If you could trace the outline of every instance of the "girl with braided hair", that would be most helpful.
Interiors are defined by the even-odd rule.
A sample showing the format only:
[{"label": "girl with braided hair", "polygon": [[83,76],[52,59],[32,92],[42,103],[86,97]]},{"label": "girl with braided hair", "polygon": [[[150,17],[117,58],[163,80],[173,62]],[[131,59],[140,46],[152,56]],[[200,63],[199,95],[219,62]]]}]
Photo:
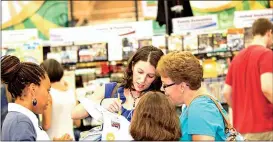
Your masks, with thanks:
[{"label": "girl with braided hair", "polygon": [[[28,141],[45,140],[49,140],[48,135],[42,129],[38,124],[38,120],[35,114],[42,114],[47,107],[49,95],[49,91],[51,86],[49,78],[44,69],[38,65],[33,63],[27,62],[21,62],[16,56],[12,56],[8,55],[1,58],[1,78],[2,82],[6,84],[9,92],[11,93],[13,99],[15,100],[14,103],[8,103],[8,113],[3,123],[2,130],[2,141]],[[66,133],[63,137],[54,139],[52,140],[69,140],[72,138]]]}]

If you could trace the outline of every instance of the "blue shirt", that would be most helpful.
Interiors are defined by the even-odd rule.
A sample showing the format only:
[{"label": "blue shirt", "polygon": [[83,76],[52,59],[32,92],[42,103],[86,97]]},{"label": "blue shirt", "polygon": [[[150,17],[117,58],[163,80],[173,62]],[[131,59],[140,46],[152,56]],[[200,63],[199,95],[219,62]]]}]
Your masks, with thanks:
[{"label": "blue shirt", "polygon": [[[216,141],[222,141],[226,140],[224,121],[224,120],[220,112],[217,107],[212,100],[208,97],[204,96],[201,96],[193,100],[189,107],[184,108],[180,117],[180,126],[182,129],[182,136],[179,140],[187,141],[191,141],[192,139],[192,135],[205,135],[214,137]],[[224,110],[223,107],[222,110]]]},{"label": "blue shirt", "polygon": [[[112,82],[105,84],[105,96],[103,97],[107,98],[111,98],[111,95],[113,90],[117,84],[116,82]],[[120,95],[120,100],[122,101],[122,105],[124,102],[125,104],[126,98],[124,94],[124,87],[120,86],[115,93],[113,97],[116,98],[118,97],[118,92]],[[125,117],[128,121],[132,121],[131,120],[133,114],[133,110],[128,110],[122,106],[121,115]]]},{"label": "blue shirt", "polygon": [[31,120],[25,115],[19,112],[11,111],[9,111],[4,121],[2,131],[2,136],[1,140],[4,141],[36,141],[37,134],[36,133],[35,129]]},{"label": "blue shirt", "polygon": [[3,123],[6,116],[8,112],[8,101],[6,95],[6,90],[4,85],[2,83],[1,86],[1,129],[3,124]]},{"label": "blue shirt", "polygon": [[[128,110],[122,106],[121,115],[123,115],[130,123],[131,121],[131,120],[134,110]],[[120,98],[122,102],[122,104],[125,103],[126,99],[125,95],[124,94],[124,87],[119,87],[117,91],[120,95]],[[116,98],[118,97],[117,93],[113,96]]]}]

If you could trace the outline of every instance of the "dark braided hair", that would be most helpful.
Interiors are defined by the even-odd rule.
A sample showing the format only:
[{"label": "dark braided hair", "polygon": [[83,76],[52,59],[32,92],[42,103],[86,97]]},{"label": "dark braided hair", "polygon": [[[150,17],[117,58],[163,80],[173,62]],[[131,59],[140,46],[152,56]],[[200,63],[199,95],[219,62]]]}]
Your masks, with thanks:
[{"label": "dark braided hair", "polygon": [[28,62],[23,62],[21,63],[19,59],[15,56],[14,56],[6,55],[8,56],[3,56],[1,59],[1,79],[4,83],[8,85],[8,90],[11,94],[13,98],[21,97],[22,91],[27,85],[33,83],[36,85],[40,85],[41,79],[45,79],[45,75],[46,73],[44,69],[43,69],[38,65],[34,63]]}]

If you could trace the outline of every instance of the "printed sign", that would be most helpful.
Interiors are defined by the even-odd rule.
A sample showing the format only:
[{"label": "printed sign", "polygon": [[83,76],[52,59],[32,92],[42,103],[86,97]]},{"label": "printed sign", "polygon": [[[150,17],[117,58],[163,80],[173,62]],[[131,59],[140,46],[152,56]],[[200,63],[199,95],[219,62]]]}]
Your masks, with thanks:
[{"label": "printed sign", "polygon": [[173,33],[176,34],[180,34],[192,31],[196,31],[211,30],[218,29],[218,26],[217,15],[209,15],[205,16],[197,16],[191,17],[179,18],[175,18],[172,20],[173,28]]},{"label": "printed sign", "polygon": [[7,30],[1,31],[2,37],[2,46],[7,46],[11,44],[11,45],[17,43],[25,43],[25,42],[33,40],[37,40],[38,38],[38,30],[36,29],[26,29],[22,30]]},{"label": "printed sign", "polygon": [[273,21],[273,8],[269,9],[257,10],[241,11],[235,11],[234,20],[234,26],[237,28],[251,27],[254,21],[259,18],[268,18],[272,23]]}]

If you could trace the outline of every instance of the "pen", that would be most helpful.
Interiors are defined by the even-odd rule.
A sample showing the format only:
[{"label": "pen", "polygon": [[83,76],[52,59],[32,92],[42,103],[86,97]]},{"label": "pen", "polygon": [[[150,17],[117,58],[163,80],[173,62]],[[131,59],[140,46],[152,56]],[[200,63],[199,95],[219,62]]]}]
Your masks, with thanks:
[{"label": "pen", "polygon": [[[118,92],[118,100],[120,103],[120,94]],[[118,114],[120,117],[121,113],[121,109],[119,109]]]}]

